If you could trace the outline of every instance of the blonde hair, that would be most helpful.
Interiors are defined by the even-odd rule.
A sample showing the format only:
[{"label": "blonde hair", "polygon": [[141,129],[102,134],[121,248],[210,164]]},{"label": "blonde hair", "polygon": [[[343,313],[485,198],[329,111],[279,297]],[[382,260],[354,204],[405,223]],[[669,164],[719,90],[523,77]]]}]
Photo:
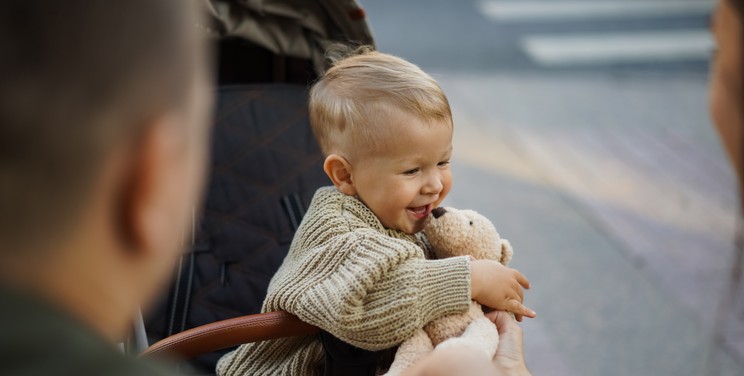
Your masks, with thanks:
[{"label": "blonde hair", "polygon": [[446,96],[436,81],[417,66],[398,57],[375,51],[367,47],[362,47],[334,63],[311,89],[309,101],[310,120],[314,134],[321,148],[326,155],[336,152],[356,150],[369,150],[380,144],[383,133],[395,134],[395,130],[387,129],[380,125],[391,116],[391,110],[400,110],[408,114],[427,121],[443,121],[452,126],[451,110]]}]

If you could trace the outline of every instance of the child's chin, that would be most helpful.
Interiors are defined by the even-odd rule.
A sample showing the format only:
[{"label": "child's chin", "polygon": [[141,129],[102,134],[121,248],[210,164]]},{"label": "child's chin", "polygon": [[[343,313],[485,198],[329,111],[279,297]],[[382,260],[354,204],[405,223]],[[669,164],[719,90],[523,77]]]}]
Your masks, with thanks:
[{"label": "child's chin", "polygon": [[413,235],[423,230],[428,223],[429,221],[429,217],[422,219],[420,222],[413,224],[409,228],[401,230],[403,232],[410,235]]}]

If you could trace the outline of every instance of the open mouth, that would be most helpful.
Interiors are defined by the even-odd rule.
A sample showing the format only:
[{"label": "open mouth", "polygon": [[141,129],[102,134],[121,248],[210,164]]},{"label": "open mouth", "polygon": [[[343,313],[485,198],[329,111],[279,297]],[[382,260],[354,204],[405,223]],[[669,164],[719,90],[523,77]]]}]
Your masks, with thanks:
[{"label": "open mouth", "polygon": [[415,217],[415,218],[420,219],[427,217],[430,214],[431,210],[431,204],[426,205],[418,207],[410,207],[406,209],[409,213]]}]

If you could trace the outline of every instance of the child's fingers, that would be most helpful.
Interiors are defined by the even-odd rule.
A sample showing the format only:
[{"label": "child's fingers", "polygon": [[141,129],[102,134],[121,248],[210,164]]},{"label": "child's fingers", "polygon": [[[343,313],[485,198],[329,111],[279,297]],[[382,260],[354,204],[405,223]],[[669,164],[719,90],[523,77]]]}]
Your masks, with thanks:
[{"label": "child's fingers", "polygon": [[531,318],[536,318],[536,313],[519,302],[519,301],[512,299],[507,305],[507,311],[514,313],[516,317],[516,315],[520,315],[525,316]]},{"label": "child's fingers", "polygon": [[516,270],[514,270],[515,276],[516,279],[519,284],[526,289],[530,289],[530,284],[529,282],[523,274]]},{"label": "child's fingers", "polygon": [[523,318],[523,316],[519,314],[515,314],[515,317],[516,321],[521,322],[522,322]]},{"label": "child's fingers", "polygon": [[519,302],[522,302],[524,300],[523,291],[522,287],[518,284],[515,282],[513,282],[510,287],[511,287],[511,290],[508,297],[514,299],[518,299]]}]

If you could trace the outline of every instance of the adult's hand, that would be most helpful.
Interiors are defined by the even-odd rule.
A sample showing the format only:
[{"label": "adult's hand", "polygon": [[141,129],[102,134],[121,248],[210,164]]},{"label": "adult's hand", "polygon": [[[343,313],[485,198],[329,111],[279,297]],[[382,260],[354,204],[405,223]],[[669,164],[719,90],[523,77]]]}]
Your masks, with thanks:
[{"label": "adult's hand", "polygon": [[497,327],[500,336],[498,350],[491,363],[481,354],[474,353],[465,349],[452,347],[436,349],[428,356],[415,364],[404,373],[405,376],[431,376],[436,375],[447,376],[458,375],[481,376],[531,376],[524,361],[522,330],[507,312],[501,311],[494,311],[486,315]]},{"label": "adult's hand", "polygon": [[459,375],[478,376],[496,376],[507,375],[495,369],[495,365],[488,361],[487,357],[482,354],[473,353],[467,349],[452,347],[447,347],[440,349],[436,349],[429,355],[416,363],[404,372],[402,376],[455,376]]},{"label": "adult's hand", "polygon": [[485,315],[497,326],[499,334],[499,344],[493,360],[493,364],[498,371],[496,375],[515,375],[524,376],[531,375],[527,367],[524,359],[523,340],[523,334],[521,329],[507,312],[501,311],[492,311]]}]

